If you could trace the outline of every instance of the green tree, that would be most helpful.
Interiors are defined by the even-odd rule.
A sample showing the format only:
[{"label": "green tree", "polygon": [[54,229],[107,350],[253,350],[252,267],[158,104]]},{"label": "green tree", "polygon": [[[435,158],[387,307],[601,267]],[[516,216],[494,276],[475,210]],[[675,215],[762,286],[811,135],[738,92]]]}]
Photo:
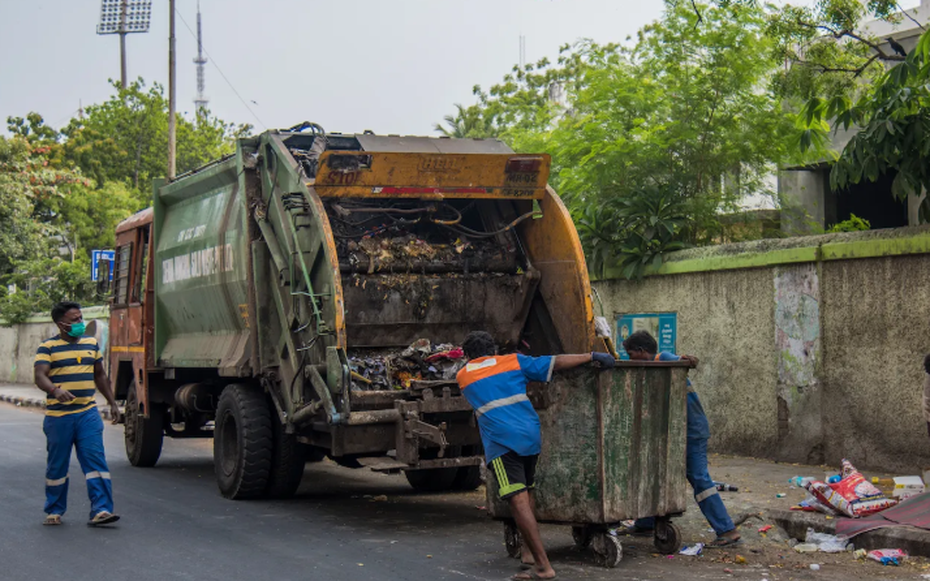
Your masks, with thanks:
[{"label": "green tree", "polygon": [[5,285],[15,285],[16,292],[6,294],[0,298],[0,316],[4,325],[8,326],[20,323],[34,313],[49,311],[54,304],[63,300],[73,300],[86,303],[94,300],[94,283],[90,279],[90,259],[80,254],[75,261],[70,261],[59,258],[40,258],[18,262],[14,272],[2,278]]},{"label": "green tree", "polygon": [[[828,142],[831,121],[845,128],[858,127],[859,131],[848,143],[836,161],[830,175],[831,186],[837,190],[864,181],[874,182],[884,173],[895,172],[892,193],[901,200],[930,188],[930,166],[926,163],[930,150],[930,32],[924,32],[916,47],[903,62],[882,74],[874,86],[854,101],[840,95],[829,99],[811,98],[799,115],[800,147],[822,152]],[[921,222],[930,221],[930,203],[925,196],[920,205]]]},{"label": "green tree", "polygon": [[443,120],[445,127],[441,124],[434,124],[434,130],[447,137],[458,138],[483,138],[496,137],[498,133],[491,119],[483,115],[481,109],[475,105],[465,108],[460,104],[456,104],[456,115],[446,115]]},{"label": "green tree", "polygon": [[0,276],[10,273],[16,262],[47,256],[53,253],[62,231],[56,225],[36,218],[37,208],[59,204],[70,188],[85,187],[88,182],[76,171],[52,167],[48,161],[49,146],[44,145],[34,146],[25,138],[18,135],[9,138],[0,137],[0,214]]},{"label": "green tree", "polygon": [[710,243],[720,234],[719,211],[732,208],[746,194],[769,193],[763,179],[791,155],[801,157],[790,147],[794,120],[774,93],[768,90],[780,65],[768,34],[769,15],[762,6],[735,4],[725,7],[699,5],[700,17],[689,0],[667,0],[662,20],[641,29],[632,48],[583,41],[573,47],[564,47],[555,64],[544,61],[514,71],[486,93],[477,87],[478,106],[517,151],[545,151],[553,154],[552,182],[574,213],[592,270],[599,273],[619,264],[627,276],[640,276],[647,267],[660,265],[663,253],[688,245]]},{"label": "green tree", "polygon": [[[87,106],[84,117],[73,119],[62,131],[60,160],[81,168],[84,174],[94,178],[99,188],[108,181],[125,183],[140,193],[143,199],[150,200],[152,180],[165,175],[167,170],[168,103],[162,86],[157,83],[148,88],[143,80],[138,79],[125,88],[113,81],[115,94],[102,104]],[[177,115],[177,174],[194,169],[233,151],[232,138],[252,129],[249,125],[239,126],[222,121],[202,108],[192,120]]]}]

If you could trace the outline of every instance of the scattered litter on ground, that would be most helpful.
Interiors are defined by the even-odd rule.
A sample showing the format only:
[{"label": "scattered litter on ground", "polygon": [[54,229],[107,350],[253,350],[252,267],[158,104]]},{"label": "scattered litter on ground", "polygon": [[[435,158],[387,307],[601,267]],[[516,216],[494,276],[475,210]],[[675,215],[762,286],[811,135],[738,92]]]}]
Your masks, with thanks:
[{"label": "scattered litter on ground", "polygon": [[679,551],[679,554],[689,556],[697,556],[701,555],[704,545],[703,543],[696,543],[696,544],[685,547]]},{"label": "scattered litter on ground", "polygon": [[907,557],[907,553],[900,549],[882,549],[870,551],[866,556],[870,559],[879,562],[883,565],[893,565],[897,566],[904,562]]},{"label": "scattered litter on ground", "polygon": [[803,484],[812,495],[791,509],[821,512],[831,516],[840,514],[853,518],[874,514],[895,505],[898,501],[886,498],[882,491],[865,479],[862,474],[846,458],[842,462],[842,471],[839,480],[834,482],[825,482],[810,479]]},{"label": "scattered litter on ground", "polygon": [[812,528],[808,528],[804,544],[811,544],[816,546],[819,551],[827,553],[837,553],[846,551],[850,541],[845,537],[823,533],[815,532]]},{"label": "scattered litter on ground", "polygon": [[799,543],[793,547],[796,552],[801,553],[813,553],[819,551],[818,545],[811,543]]},{"label": "scattered litter on ground", "polygon": [[786,494],[784,493],[777,493],[776,496],[778,498],[785,498],[786,496]]},{"label": "scattered litter on ground", "polygon": [[814,571],[819,571],[820,569],[820,565],[815,563],[810,565],[810,569]]},{"label": "scattered litter on ground", "polygon": [[867,551],[864,549],[859,549],[855,551],[854,552],[854,556],[858,559],[865,559],[867,556]]},{"label": "scattered litter on ground", "polygon": [[813,481],[815,479],[812,477],[808,477],[796,476],[789,479],[788,483],[797,488],[804,488],[807,482]]},{"label": "scattered litter on ground", "polygon": [[746,558],[741,555],[736,555],[734,559],[735,564],[745,565],[748,563],[747,562]]},{"label": "scattered litter on ground", "polygon": [[732,485],[728,483],[714,481],[714,484],[717,491],[735,492],[739,491],[738,486]]},{"label": "scattered litter on ground", "polygon": [[386,502],[389,498],[385,495],[377,495],[379,496],[374,496],[371,500],[371,501],[376,502]]},{"label": "scattered litter on ground", "polygon": [[758,532],[764,534],[766,533],[773,528],[773,525],[766,525],[758,529]]}]

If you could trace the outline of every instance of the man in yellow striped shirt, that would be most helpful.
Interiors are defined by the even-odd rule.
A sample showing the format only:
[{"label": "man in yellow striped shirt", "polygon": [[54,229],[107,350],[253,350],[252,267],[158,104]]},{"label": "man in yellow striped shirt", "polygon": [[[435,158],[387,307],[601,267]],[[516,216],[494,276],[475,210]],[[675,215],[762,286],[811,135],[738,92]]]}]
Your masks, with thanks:
[{"label": "man in yellow striped shirt", "polygon": [[40,344],[35,358],[34,379],[37,387],[47,394],[46,416],[43,427],[46,435],[48,456],[46,478],[45,525],[59,525],[67,506],[68,476],[72,447],[76,450],[77,457],[85,476],[91,505],[89,525],[96,526],[116,522],[120,517],[113,512],[112,488],[103,445],[103,423],[95,403],[95,392],[98,388],[110,405],[114,424],[118,423],[120,414],[103,365],[98,343],[94,337],[84,335],[85,329],[80,305],[73,302],[60,302],[52,308],[51,317],[61,333]]}]

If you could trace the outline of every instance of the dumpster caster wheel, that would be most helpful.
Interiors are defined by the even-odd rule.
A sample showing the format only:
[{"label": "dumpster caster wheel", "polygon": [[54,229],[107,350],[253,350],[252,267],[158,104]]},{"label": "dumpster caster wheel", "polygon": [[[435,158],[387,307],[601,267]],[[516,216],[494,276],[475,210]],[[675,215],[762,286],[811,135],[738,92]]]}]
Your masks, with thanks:
[{"label": "dumpster caster wheel", "polygon": [[658,521],[656,525],[654,541],[654,545],[659,553],[669,555],[677,553],[680,549],[682,545],[682,537],[680,529],[674,524],[668,521],[664,522]]},{"label": "dumpster caster wheel", "polygon": [[504,525],[504,538],[508,556],[512,558],[521,558],[522,552],[522,536],[514,521],[507,521]]},{"label": "dumpster caster wheel", "polygon": [[582,526],[572,526],[572,536],[576,547],[580,549],[585,549],[591,544],[592,534],[588,527]]},{"label": "dumpster caster wheel", "polygon": [[613,568],[617,566],[622,559],[623,554],[622,545],[620,539],[608,533],[600,533],[593,536],[592,545],[595,555],[595,559],[598,564],[609,568]]}]

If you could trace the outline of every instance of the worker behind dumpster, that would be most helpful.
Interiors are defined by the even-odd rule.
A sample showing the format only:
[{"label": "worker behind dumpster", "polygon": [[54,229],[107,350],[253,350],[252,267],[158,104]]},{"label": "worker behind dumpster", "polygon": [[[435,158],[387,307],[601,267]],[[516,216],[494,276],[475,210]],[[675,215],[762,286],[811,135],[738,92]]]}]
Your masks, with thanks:
[{"label": "worker behind dumpster", "polygon": [[605,367],[613,367],[615,359],[607,353],[593,353],[536,357],[531,357],[520,354],[498,355],[498,348],[489,333],[478,331],[468,335],[462,347],[469,362],[457,375],[457,380],[464,396],[476,412],[488,468],[497,480],[501,499],[508,500],[515,523],[523,536],[522,563],[532,566],[532,570],[515,575],[513,579],[553,579],[556,575],[543,548],[535,516],[533,497],[529,492],[533,489],[536,464],[541,448],[540,421],[526,393],[527,383],[531,381],[548,382],[555,371],[573,368],[594,361]]},{"label": "worker behind dumpster", "polygon": [[[703,514],[718,536],[708,547],[724,547],[739,542],[740,537],[708,472],[707,453],[707,442],[710,436],[708,419],[689,379],[688,381],[687,414],[686,475],[694,491],[696,500]],[[623,346],[632,360],[649,361],[675,361],[687,359],[695,366],[699,363],[696,357],[686,355],[680,356],[666,352],[659,353],[656,341],[647,331],[636,331],[623,341]],[[655,525],[654,518],[638,519],[629,532],[636,534],[653,532]]]},{"label": "worker behind dumpster", "polygon": [[94,337],[85,335],[85,327],[80,306],[73,302],[61,302],[52,307],[51,316],[60,333],[45,341],[38,347],[34,366],[35,385],[47,395],[46,415],[43,428],[47,438],[46,503],[44,525],[60,525],[62,516],[66,511],[71,453],[74,447],[84,476],[91,505],[89,525],[94,526],[110,524],[118,520],[119,516],[114,514],[111,482],[103,445],[103,424],[95,402],[95,391],[99,390],[108,401],[114,425],[119,421],[120,413],[103,365],[97,341]]}]

